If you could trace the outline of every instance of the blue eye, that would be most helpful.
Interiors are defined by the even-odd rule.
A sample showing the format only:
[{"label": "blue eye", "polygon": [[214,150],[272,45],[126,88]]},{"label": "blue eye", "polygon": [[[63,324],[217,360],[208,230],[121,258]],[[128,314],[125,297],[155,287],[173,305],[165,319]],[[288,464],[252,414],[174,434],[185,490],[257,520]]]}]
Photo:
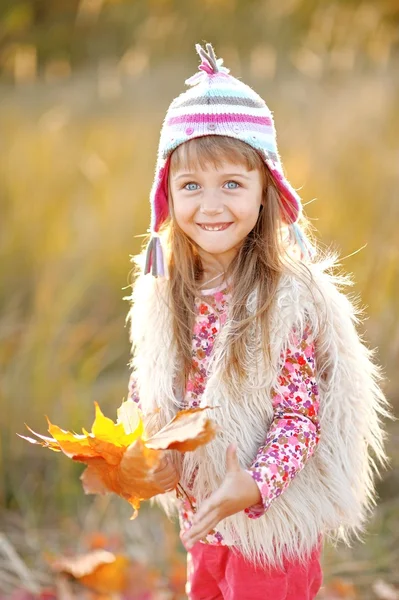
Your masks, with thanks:
[{"label": "blue eye", "polygon": [[194,191],[199,188],[198,184],[192,182],[185,185],[184,188],[185,189],[189,191]]},{"label": "blue eye", "polygon": [[233,181],[229,181],[225,184],[227,187],[227,189],[236,189],[240,186],[239,185],[237,182]]}]

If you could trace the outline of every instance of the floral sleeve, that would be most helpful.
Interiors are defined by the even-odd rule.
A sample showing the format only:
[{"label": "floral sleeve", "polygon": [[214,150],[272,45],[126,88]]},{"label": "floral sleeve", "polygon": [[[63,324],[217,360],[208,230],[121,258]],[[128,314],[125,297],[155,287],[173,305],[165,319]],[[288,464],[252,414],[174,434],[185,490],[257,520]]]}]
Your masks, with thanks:
[{"label": "floral sleeve", "polygon": [[138,393],[137,386],[137,382],[136,377],[134,371],[133,371],[130,376],[129,382],[128,385],[128,399],[133,401],[137,404],[139,409],[142,409],[141,405],[140,400]]},{"label": "floral sleeve", "polygon": [[247,471],[252,475],[260,490],[262,501],[258,504],[246,508],[245,512],[249,518],[257,518],[263,515],[274,499],[280,496],[298,472],[304,467],[306,462],[312,455],[319,441],[320,427],[318,418],[319,400],[317,384],[315,378],[315,352],[313,336],[308,323],[304,329],[302,337],[298,337],[295,329],[293,329],[283,365],[279,377],[279,386],[271,392],[274,409],[274,417],[264,445],[260,447],[254,461]]}]

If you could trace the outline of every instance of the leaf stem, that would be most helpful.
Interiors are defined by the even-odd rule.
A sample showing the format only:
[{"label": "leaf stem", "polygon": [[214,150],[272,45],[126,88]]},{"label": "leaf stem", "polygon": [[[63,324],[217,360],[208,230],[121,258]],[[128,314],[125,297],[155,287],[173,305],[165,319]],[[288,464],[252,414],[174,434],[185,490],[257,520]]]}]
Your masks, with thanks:
[{"label": "leaf stem", "polygon": [[192,503],[189,496],[183,487],[179,482],[177,485],[177,489],[182,493],[183,493],[186,498],[188,501],[193,512],[197,511],[196,510],[192,504]]}]

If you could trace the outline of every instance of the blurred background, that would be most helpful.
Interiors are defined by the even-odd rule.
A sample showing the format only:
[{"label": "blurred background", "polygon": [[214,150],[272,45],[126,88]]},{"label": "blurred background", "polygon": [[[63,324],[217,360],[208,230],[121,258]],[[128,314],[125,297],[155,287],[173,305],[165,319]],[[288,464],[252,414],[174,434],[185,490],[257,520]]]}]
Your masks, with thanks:
[{"label": "blurred background", "polygon": [[[384,388],[395,409],[399,406],[399,201],[399,2],[395,0],[70,0],[0,0],[0,402],[0,598],[26,599],[184,599],[185,557],[174,526],[155,508],[144,505],[136,521],[129,521],[130,507],[120,499],[84,496],[79,479],[82,467],[63,457],[30,445],[15,435],[26,433],[24,422],[43,435],[47,428],[45,416],[65,429],[77,431],[92,426],[95,400],[110,418],[127,395],[129,348],[126,320],[132,256],[138,252],[149,223],[149,196],[161,123],[170,101],[185,88],[184,81],[198,69],[195,42],[211,42],[229,70],[259,91],[274,112],[281,155],[290,181],[299,190],[322,243],[340,252],[343,270],[352,272],[367,315],[360,331],[369,345],[375,347],[386,377]],[[327,546],[324,554],[325,584],[319,598],[399,599],[399,424],[390,422],[388,444],[391,464],[378,483],[379,501],[362,543],[355,541],[351,548]],[[79,555],[85,551],[92,562],[89,581],[54,573],[53,557]],[[106,569],[97,554],[105,548],[118,558]]]}]

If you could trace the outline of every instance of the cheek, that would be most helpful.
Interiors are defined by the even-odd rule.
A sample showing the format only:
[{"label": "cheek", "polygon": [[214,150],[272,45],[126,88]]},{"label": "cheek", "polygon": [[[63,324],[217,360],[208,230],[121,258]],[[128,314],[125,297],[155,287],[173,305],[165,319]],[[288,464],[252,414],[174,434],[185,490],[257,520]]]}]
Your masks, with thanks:
[{"label": "cheek", "polygon": [[245,222],[256,222],[258,217],[262,199],[262,190],[260,185],[258,186],[254,186],[249,189],[245,190],[245,193],[231,205],[231,210],[238,220]]},{"label": "cheek", "polygon": [[233,210],[233,212],[236,218],[243,222],[256,222],[259,214],[260,204],[256,204],[252,202],[248,202],[237,207]]},{"label": "cheek", "polygon": [[173,204],[173,209],[175,218],[178,224],[184,223],[192,219],[195,212],[195,207],[187,199],[183,199],[175,198]]}]

